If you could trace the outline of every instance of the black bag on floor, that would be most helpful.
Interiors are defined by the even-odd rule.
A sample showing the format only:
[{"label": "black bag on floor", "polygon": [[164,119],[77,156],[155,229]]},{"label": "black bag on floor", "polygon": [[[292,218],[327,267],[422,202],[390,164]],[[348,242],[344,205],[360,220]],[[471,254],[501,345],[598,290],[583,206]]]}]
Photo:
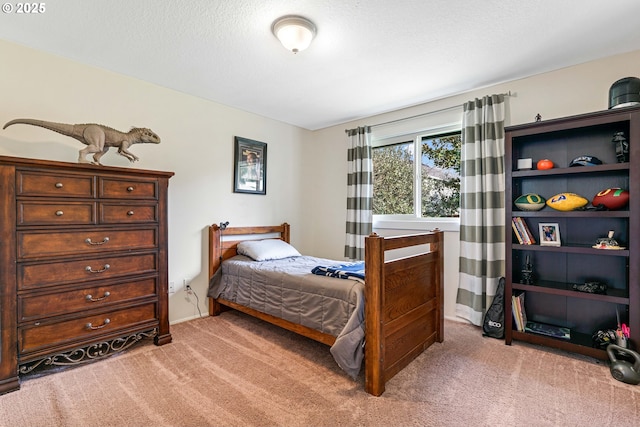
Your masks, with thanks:
[{"label": "black bag on floor", "polygon": [[486,336],[500,339],[504,338],[504,303],[505,277],[500,277],[494,298],[484,317],[483,326],[483,336]]}]

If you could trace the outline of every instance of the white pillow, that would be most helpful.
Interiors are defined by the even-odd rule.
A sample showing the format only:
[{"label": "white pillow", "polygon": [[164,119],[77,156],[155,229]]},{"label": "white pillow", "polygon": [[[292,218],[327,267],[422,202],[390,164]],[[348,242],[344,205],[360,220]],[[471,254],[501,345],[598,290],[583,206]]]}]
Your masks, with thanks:
[{"label": "white pillow", "polygon": [[279,259],[297,256],[302,256],[294,247],[280,239],[265,239],[263,240],[246,240],[239,243],[237,247],[237,252],[238,254],[247,256],[256,261],[263,261]]}]

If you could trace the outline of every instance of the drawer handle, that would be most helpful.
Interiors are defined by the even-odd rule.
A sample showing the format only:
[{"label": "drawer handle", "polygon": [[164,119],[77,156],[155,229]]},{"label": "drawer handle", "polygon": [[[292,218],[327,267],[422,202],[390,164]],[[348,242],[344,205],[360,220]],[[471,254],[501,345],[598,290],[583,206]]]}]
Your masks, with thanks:
[{"label": "drawer handle", "polygon": [[93,242],[91,238],[89,238],[85,239],[85,243],[89,244],[90,245],[101,245],[106,243],[110,240],[109,237],[105,237],[102,242]]},{"label": "drawer handle", "polygon": [[134,211],[132,210],[128,211],[127,214],[128,216],[132,216],[134,215]]},{"label": "drawer handle", "polygon": [[130,186],[125,189],[129,192],[133,192],[134,191],[134,187],[132,186]]},{"label": "drawer handle", "polygon": [[95,330],[103,328],[109,324],[111,322],[109,318],[106,318],[103,324],[99,326],[93,326],[91,322],[87,323],[85,327],[86,327],[87,330]]},{"label": "drawer handle", "polygon": [[55,212],[55,215],[57,216],[61,216],[65,213],[61,210],[59,210]]},{"label": "drawer handle", "polygon": [[105,299],[111,295],[109,291],[105,292],[103,297],[97,298],[93,298],[91,294],[86,295],[85,299],[90,302],[97,302]]},{"label": "drawer handle", "polygon": [[55,185],[56,188],[63,188],[63,184],[61,182],[57,182]]},{"label": "drawer handle", "polygon": [[110,267],[110,265],[109,264],[105,264],[103,268],[99,270],[93,270],[91,266],[84,267],[87,272],[94,273],[101,273],[109,269]]}]

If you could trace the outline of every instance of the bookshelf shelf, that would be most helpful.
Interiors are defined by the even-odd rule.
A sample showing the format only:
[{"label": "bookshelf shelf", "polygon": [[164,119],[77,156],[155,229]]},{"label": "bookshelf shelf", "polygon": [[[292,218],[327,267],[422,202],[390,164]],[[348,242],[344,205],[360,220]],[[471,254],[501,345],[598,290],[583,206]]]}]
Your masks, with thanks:
[{"label": "bookshelf shelf", "polygon": [[572,289],[572,284],[556,282],[550,282],[539,282],[535,285],[529,285],[518,283],[512,283],[512,289],[516,289],[531,292],[535,292],[568,297],[610,302],[613,303],[627,305],[629,304],[629,299],[626,295],[626,290],[614,289],[608,289],[606,294],[593,294],[584,292],[580,292]]},{"label": "bookshelf shelf", "polygon": [[534,177],[556,177],[562,175],[593,174],[616,172],[628,173],[630,166],[628,162],[623,163],[618,163],[593,166],[586,168],[567,167],[561,168],[556,168],[545,170],[537,170],[513,171],[512,176],[513,179]]},{"label": "bookshelf shelf", "polygon": [[550,208],[546,207],[540,211],[517,211],[517,216],[523,217],[540,218],[595,218],[593,219],[602,218],[629,218],[629,211],[574,211],[564,212],[556,211]]},{"label": "bookshelf shelf", "polygon": [[541,345],[566,351],[582,354],[602,360],[607,359],[606,351],[591,347],[591,335],[572,332],[572,336],[570,340],[566,340],[558,338],[549,337],[542,335],[525,332],[519,332],[517,330],[512,331],[513,339],[534,344]]},{"label": "bookshelf shelf", "polygon": [[599,256],[629,257],[629,250],[625,249],[621,250],[609,250],[592,248],[591,246],[560,246],[558,247],[550,246],[530,245],[518,244],[514,243],[512,246],[512,250],[544,251],[553,252],[583,254],[587,254]]}]

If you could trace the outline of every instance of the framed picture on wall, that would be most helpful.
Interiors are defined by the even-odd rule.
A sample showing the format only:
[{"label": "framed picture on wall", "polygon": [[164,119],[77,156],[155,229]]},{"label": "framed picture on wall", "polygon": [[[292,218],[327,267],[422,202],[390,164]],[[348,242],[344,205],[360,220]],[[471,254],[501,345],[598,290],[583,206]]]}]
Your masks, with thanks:
[{"label": "framed picture on wall", "polygon": [[239,193],[245,193],[266,195],[266,190],[267,144],[242,137],[234,136],[234,192]]},{"label": "framed picture on wall", "polygon": [[539,223],[540,245],[545,246],[561,246],[560,233],[559,227],[558,223]]}]

